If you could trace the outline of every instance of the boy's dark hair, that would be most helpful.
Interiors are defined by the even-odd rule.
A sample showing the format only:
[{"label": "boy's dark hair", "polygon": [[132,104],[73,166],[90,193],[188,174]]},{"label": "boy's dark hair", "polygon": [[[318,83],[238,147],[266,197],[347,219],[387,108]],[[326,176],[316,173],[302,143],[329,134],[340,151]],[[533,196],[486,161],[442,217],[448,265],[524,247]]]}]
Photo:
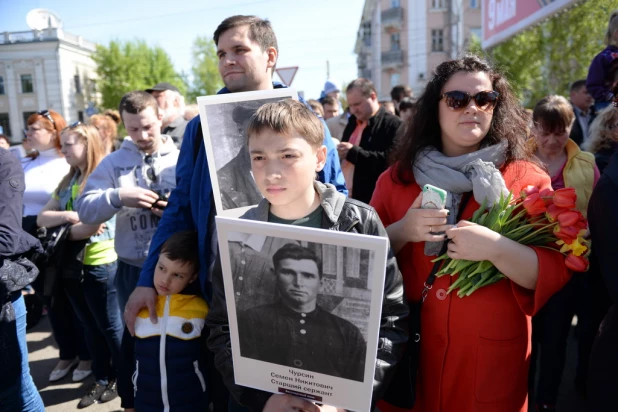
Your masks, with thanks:
[{"label": "boy's dark hair", "polygon": [[578,80],[572,83],[570,90],[570,92],[578,91],[581,88],[586,86],[586,80],[584,79],[580,80]]},{"label": "boy's dark hair", "polygon": [[156,116],[159,116],[159,108],[156,99],[151,94],[144,91],[133,91],[125,94],[122,98],[119,105],[119,110],[121,118],[125,111],[131,114],[136,114],[140,113],[149,107],[152,107]]},{"label": "boy's dark hair", "polygon": [[247,140],[251,137],[267,129],[283,135],[289,136],[295,133],[306,140],[312,148],[316,149],[322,146],[324,138],[324,129],[322,123],[313,111],[303,104],[292,99],[287,99],[279,101],[265,104],[259,108],[251,118],[247,130]]},{"label": "boy's dark hair", "polygon": [[241,26],[249,25],[249,30],[248,34],[250,40],[260,45],[261,50],[264,51],[272,46],[278,53],[278,46],[276,37],[269,19],[262,19],[256,16],[250,15],[236,15],[227,18],[221,22],[214,32],[213,39],[217,47],[220,36],[227,30]]},{"label": "boy's dark hair", "polygon": [[161,248],[160,254],[164,254],[169,259],[173,261],[179,261],[185,264],[189,264],[193,267],[194,273],[198,273],[200,264],[199,259],[198,239],[197,232],[188,230],[174,233],[164,243]]},{"label": "boy's dark hair", "polygon": [[275,271],[275,273],[279,270],[281,261],[285,259],[300,260],[311,260],[315,262],[318,269],[319,277],[321,279],[323,274],[322,269],[322,263],[320,258],[310,249],[294,243],[287,243],[275,252],[272,258]]},{"label": "boy's dark hair", "polygon": [[348,85],[346,89],[346,93],[354,89],[358,89],[362,96],[367,98],[370,97],[371,93],[375,93],[377,95],[376,89],[372,81],[368,79],[364,78],[359,78],[354,80]]}]

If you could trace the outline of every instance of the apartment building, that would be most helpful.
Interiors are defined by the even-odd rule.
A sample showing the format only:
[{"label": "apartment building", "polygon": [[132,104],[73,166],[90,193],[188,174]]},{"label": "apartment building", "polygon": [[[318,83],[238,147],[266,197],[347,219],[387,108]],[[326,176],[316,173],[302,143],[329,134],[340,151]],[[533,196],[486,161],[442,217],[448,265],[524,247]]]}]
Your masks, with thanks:
[{"label": "apartment building", "polygon": [[415,95],[420,94],[435,67],[445,60],[459,56],[464,52],[472,35],[481,36],[481,0],[366,0],[364,6],[355,47],[357,58],[358,76],[369,78],[374,82],[381,100],[390,99],[390,89],[399,84],[408,84],[413,90]]},{"label": "apartment building", "polygon": [[27,118],[34,112],[45,109],[52,109],[60,113],[69,123],[84,120],[86,111],[94,107],[96,98],[94,81],[96,74],[96,65],[90,56],[95,50],[95,44],[75,35],[63,31],[61,27],[50,27],[42,30],[0,33],[0,125],[5,133],[15,142],[21,141]]}]

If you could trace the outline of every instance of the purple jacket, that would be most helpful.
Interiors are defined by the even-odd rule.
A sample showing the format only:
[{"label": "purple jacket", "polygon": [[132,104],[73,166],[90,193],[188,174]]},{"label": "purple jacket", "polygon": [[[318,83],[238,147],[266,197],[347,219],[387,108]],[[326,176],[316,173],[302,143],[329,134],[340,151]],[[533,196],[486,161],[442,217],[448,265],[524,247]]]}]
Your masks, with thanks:
[{"label": "purple jacket", "polygon": [[611,91],[611,86],[614,80],[615,73],[618,68],[618,47],[610,45],[608,46],[594,58],[589,68],[586,86],[588,91],[597,102],[604,102],[612,100],[614,95]]}]

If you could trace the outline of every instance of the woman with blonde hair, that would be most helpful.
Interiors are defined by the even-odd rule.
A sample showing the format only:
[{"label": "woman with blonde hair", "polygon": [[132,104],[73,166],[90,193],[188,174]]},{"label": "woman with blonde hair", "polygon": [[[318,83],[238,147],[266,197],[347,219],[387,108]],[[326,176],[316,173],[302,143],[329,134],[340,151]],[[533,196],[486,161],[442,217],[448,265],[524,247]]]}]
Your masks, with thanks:
[{"label": "woman with blonde hair", "polygon": [[[117,397],[115,379],[119,362],[122,327],[114,283],[117,266],[117,256],[114,249],[115,217],[100,225],[89,225],[81,223],[73,207],[75,199],[81,194],[89,176],[106,154],[100,134],[94,126],[78,123],[68,127],[61,133],[62,151],[71,170],[61,181],[50,200],[38,216],[37,224],[48,228],[62,225],[68,220],[74,223],[70,226],[68,238],[58,269],[57,289],[59,294],[65,294],[84,329],[86,342],[92,357],[92,371],[96,381],[80,401],[78,408],[82,408],[97,402],[105,402]],[[73,381],[84,379],[85,373],[79,373],[76,377],[74,372]]]},{"label": "woman with blonde hair", "polygon": [[101,114],[95,114],[89,118],[89,123],[97,128],[104,144],[105,154],[108,154],[115,150],[116,146],[116,140],[118,136],[118,126],[121,121],[120,113],[116,110],[107,109]]},{"label": "woman with blonde hair", "polygon": [[611,157],[618,149],[618,108],[613,106],[609,106],[598,114],[598,115],[592,123],[590,127],[589,138],[584,144],[583,149],[594,154],[596,164],[601,174],[608,164]]}]

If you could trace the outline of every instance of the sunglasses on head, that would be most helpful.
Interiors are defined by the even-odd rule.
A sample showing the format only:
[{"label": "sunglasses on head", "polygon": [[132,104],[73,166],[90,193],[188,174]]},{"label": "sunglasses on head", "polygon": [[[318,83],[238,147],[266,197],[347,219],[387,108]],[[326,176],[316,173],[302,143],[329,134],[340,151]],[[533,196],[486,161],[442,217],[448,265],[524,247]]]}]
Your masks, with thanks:
[{"label": "sunglasses on head", "polygon": [[55,126],[55,122],[50,113],[47,109],[46,110],[42,110],[37,112],[37,114],[38,114],[45,117],[51,122],[53,126]]},{"label": "sunglasses on head", "polygon": [[488,112],[493,110],[497,103],[499,95],[499,93],[495,91],[483,91],[478,93],[473,96],[466,92],[460,91],[451,91],[444,93],[440,96],[440,100],[445,98],[445,102],[448,107],[454,110],[461,110],[466,108],[472,99],[474,99],[476,105],[479,110]]}]

